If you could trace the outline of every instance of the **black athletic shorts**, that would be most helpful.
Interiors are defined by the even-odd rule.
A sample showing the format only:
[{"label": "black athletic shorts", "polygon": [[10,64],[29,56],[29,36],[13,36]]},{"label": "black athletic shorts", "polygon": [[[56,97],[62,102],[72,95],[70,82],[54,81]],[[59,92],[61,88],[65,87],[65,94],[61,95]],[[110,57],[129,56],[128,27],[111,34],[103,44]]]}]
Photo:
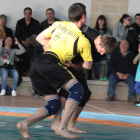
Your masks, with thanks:
[{"label": "black athletic shorts", "polygon": [[41,56],[32,64],[31,73],[31,79],[36,90],[38,94],[44,94],[48,95],[57,94],[57,89],[59,88],[65,83],[74,78],[75,78],[71,72],[66,68],[63,66],[62,65],[56,54],[55,54],[52,52],[47,52],[47,53]]}]

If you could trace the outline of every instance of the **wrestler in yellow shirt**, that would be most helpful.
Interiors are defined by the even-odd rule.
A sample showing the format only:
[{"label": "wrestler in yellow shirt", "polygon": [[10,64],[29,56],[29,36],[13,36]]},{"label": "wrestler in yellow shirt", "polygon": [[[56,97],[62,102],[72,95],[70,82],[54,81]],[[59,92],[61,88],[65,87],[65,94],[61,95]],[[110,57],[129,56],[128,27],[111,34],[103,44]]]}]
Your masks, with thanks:
[{"label": "wrestler in yellow shirt", "polygon": [[49,51],[54,52],[59,58],[62,64],[73,59],[77,53],[80,53],[84,61],[93,61],[92,59],[91,50],[91,46],[88,39],[86,38],[75,24],[71,22],[61,21],[57,21],[59,22],[55,22],[53,25],[42,32],[45,36],[50,37],[51,37],[49,44],[51,48],[52,49],[46,50]]}]

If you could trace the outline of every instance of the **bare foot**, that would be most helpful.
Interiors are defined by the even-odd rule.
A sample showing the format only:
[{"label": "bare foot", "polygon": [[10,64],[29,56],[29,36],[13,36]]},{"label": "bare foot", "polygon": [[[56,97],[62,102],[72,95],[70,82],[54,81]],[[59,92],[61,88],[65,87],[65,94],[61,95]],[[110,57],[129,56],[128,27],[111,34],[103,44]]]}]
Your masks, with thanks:
[{"label": "bare foot", "polygon": [[53,120],[53,122],[51,126],[51,129],[55,131],[58,127],[60,122],[61,121],[55,120],[57,121]]},{"label": "bare foot", "polygon": [[68,129],[69,131],[79,133],[88,133],[85,131],[81,130],[76,127],[77,126],[71,127],[69,125]]},{"label": "bare foot", "polygon": [[21,134],[24,138],[32,137],[29,133],[29,129],[23,122],[19,122],[17,125],[17,127]]},{"label": "bare foot", "polygon": [[55,133],[58,135],[60,135],[66,138],[77,139],[80,137],[70,132],[69,131],[67,128],[61,129],[59,126],[56,131],[55,129]]}]

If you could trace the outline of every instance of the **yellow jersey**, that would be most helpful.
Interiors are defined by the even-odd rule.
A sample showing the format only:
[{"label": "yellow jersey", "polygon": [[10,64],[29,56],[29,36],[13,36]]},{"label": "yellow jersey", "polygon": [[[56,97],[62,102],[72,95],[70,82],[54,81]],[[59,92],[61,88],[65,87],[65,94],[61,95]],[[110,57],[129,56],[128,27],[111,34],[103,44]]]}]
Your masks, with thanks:
[{"label": "yellow jersey", "polygon": [[82,33],[82,32],[74,23],[70,22],[63,21],[59,21],[57,22],[56,22],[51,26],[42,32],[44,35],[51,38],[49,43],[50,47],[50,49],[46,51],[49,51],[54,52],[59,58],[62,64],[63,64],[68,61],[72,60],[76,55],[78,52],[81,55],[84,61],[93,61],[91,53],[91,46],[89,41]]}]

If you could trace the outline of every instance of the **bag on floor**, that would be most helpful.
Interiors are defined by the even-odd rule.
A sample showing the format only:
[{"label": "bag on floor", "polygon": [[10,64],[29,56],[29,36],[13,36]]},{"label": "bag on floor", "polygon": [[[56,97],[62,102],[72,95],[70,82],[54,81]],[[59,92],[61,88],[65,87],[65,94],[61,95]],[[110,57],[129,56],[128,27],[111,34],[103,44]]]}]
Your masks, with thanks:
[{"label": "bag on floor", "polygon": [[[4,95],[11,95],[11,88],[7,86],[6,87],[6,94]],[[1,90],[1,83],[0,85],[0,92]]]}]

